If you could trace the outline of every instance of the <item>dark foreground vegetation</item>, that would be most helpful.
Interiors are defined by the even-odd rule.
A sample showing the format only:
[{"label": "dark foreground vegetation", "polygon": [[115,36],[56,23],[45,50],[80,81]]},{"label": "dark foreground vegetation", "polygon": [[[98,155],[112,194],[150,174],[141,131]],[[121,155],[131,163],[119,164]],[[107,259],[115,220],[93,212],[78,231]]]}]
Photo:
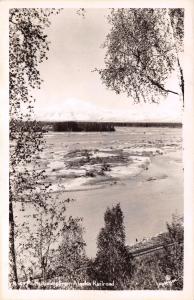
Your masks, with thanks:
[{"label": "dark foreground vegetation", "polygon": [[[51,263],[46,273],[44,278],[40,275],[32,275],[28,279],[20,278],[19,285],[21,289],[79,289],[122,290],[126,289],[135,290],[150,290],[165,289],[181,290],[183,287],[183,219],[173,216],[172,224],[167,224],[167,231],[154,239],[142,244],[138,243],[132,247],[126,246],[125,241],[125,229],[123,223],[123,214],[119,204],[114,207],[107,209],[104,216],[104,227],[101,229],[97,239],[97,253],[94,259],[87,258],[84,251],[85,244],[81,236],[82,231],[79,231],[79,227],[74,223],[75,228],[74,237],[70,236],[66,236],[55,255],[55,263]],[[150,250],[150,244],[155,247],[155,251],[149,251],[145,254],[141,255],[146,246]],[[161,246],[159,251],[157,245]],[[139,254],[137,256],[137,250],[139,250]]]}]

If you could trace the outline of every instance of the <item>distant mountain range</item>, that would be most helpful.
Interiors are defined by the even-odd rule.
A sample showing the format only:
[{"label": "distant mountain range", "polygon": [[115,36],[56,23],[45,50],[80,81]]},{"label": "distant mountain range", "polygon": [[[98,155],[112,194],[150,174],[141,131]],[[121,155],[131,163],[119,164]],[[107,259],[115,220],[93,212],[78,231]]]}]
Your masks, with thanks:
[{"label": "distant mountain range", "polygon": [[67,99],[69,100],[62,101],[60,106],[56,101],[56,105],[44,107],[43,108],[37,107],[36,112],[36,119],[42,121],[84,121],[107,122],[172,122],[176,122],[181,120],[181,116],[175,107],[167,108],[161,105],[134,105],[123,107],[116,106],[110,107],[105,107],[99,104],[94,103],[78,99]]}]

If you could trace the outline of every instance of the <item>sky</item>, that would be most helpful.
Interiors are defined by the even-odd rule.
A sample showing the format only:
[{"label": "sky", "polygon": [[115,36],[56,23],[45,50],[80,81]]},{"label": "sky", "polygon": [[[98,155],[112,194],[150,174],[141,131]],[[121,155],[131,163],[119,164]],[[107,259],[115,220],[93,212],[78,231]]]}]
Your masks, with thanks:
[{"label": "sky", "polygon": [[[98,73],[93,71],[96,68],[103,68],[104,64],[105,49],[103,49],[102,45],[110,28],[106,18],[108,11],[107,9],[87,9],[85,18],[78,15],[75,9],[64,9],[59,15],[51,17],[51,26],[48,30],[48,38],[51,43],[48,55],[48,60],[40,65],[40,71],[41,77],[44,81],[40,90],[33,92],[36,98],[35,113],[37,119],[42,120],[51,120],[55,121],[76,120],[111,121],[181,121],[182,108],[182,104],[178,96],[170,94],[166,99],[161,99],[160,104],[134,104],[132,99],[123,94],[117,95],[114,91],[108,90],[102,82]],[[178,87],[173,77],[169,83],[176,91]]]}]

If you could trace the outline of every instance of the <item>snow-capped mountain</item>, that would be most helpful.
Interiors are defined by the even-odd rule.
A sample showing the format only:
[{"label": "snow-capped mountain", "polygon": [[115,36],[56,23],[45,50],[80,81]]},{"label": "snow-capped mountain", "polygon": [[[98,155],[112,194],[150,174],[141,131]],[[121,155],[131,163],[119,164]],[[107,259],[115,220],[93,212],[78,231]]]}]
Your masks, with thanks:
[{"label": "snow-capped mountain", "polygon": [[38,107],[35,108],[35,115],[38,120],[51,121],[95,121],[125,122],[146,121],[162,121],[166,122],[175,121],[181,121],[181,111],[174,110],[174,118],[172,119],[173,106],[173,102],[168,104],[168,109],[164,106],[156,104],[148,105],[150,104],[134,105],[130,103],[126,109],[122,108],[112,107],[111,109],[98,105],[95,103],[78,99],[70,98],[72,99],[65,99],[65,101],[60,101],[60,105],[56,102],[55,107],[54,105],[42,108]]}]

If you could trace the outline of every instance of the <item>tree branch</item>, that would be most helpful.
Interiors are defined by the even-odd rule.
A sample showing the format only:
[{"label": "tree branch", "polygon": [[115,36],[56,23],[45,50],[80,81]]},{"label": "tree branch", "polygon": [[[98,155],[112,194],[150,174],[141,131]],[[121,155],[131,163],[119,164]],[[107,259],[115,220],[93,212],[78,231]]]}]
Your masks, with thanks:
[{"label": "tree branch", "polygon": [[148,75],[147,76],[148,80],[154,85],[158,87],[160,89],[164,91],[164,92],[171,93],[178,95],[180,94],[178,93],[168,89],[165,89],[161,84],[154,80]]}]

